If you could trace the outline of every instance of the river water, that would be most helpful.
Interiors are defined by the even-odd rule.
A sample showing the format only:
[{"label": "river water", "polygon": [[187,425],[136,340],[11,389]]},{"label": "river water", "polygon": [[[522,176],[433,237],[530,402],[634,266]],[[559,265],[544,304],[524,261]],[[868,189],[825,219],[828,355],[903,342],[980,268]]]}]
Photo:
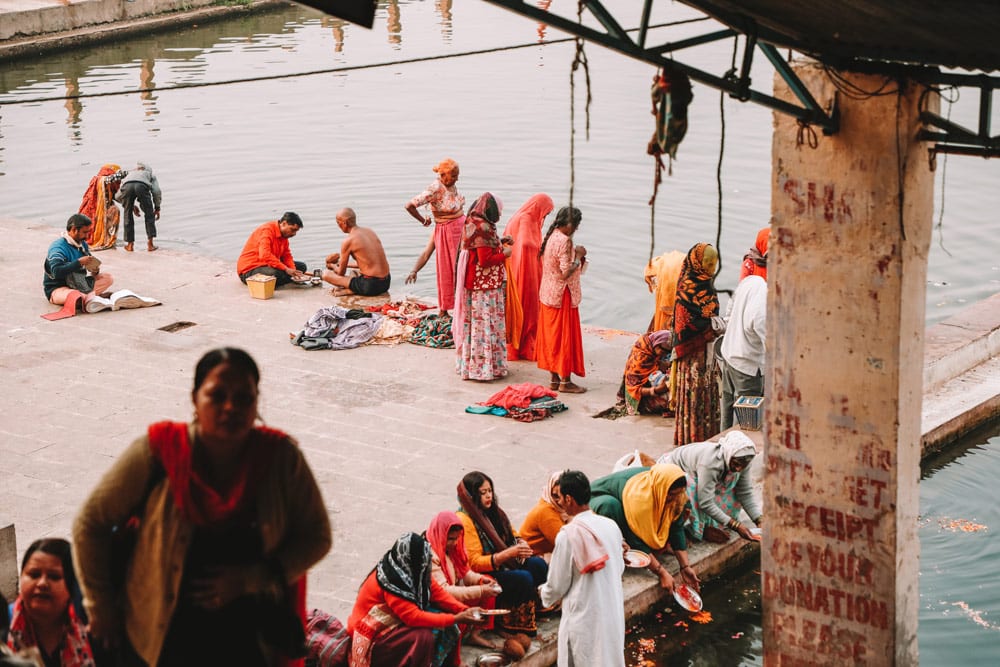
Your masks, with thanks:
[{"label": "river water", "polygon": [[[997,473],[1000,469],[1000,422],[966,437],[923,466],[920,493],[919,535],[921,546],[919,629],[918,635],[920,663],[923,667],[956,667],[962,665],[996,665],[1000,659],[1000,588],[993,566],[1000,557],[1000,507],[993,501]],[[710,667],[763,664],[759,562],[730,578],[707,582],[703,588],[705,609],[714,617],[711,623],[697,624],[674,603],[667,604],[630,631],[627,640],[627,664],[631,667],[645,667],[647,660],[658,666]]]},{"label": "river water", "polygon": [[[299,6],[12,63],[0,68],[0,216],[60,227],[75,210],[91,176],[106,162],[146,161],[154,167],[164,190],[159,245],[235,260],[250,230],[290,209],[299,212],[306,226],[291,244],[296,257],[314,265],[341,243],[333,213],[342,206],[355,207],[361,224],[374,227],[383,240],[396,277],[395,294],[429,234],[403,211],[403,204],[433,180],[432,166],[447,155],[461,163],[460,189],[469,201],[487,189],[501,196],[508,216],[534,192],[549,192],[560,206],[568,201],[571,181],[585,219],[576,239],[591,248],[581,315],[587,324],[634,330],[645,329],[653,303],[641,277],[650,249],[653,164],[644,149],[653,129],[648,94],[654,69],[591,44],[586,47],[591,81],[590,140],[584,141],[585,82],[579,69],[575,84],[576,141],[574,170],[570,165],[570,71],[572,43],[538,44],[566,36],[483,2],[381,2],[371,32]],[[995,663],[1000,627],[1000,600],[991,566],[1000,519],[995,503],[986,503],[1000,473],[1000,439],[994,433],[922,482],[921,654],[924,665]],[[772,115],[761,107],[724,100],[724,143],[719,93],[696,85],[687,136],[657,198],[654,254],[717,239],[716,167],[722,151],[722,289],[733,288],[740,259],[769,217]],[[1000,262],[996,259],[1000,161],[940,156],[936,182],[935,237],[929,255],[927,322],[932,324],[1000,289]],[[658,664],[753,664],[759,652],[759,609],[755,614],[751,578],[718,591],[725,603],[742,590],[737,620],[696,630],[681,655]],[[729,67],[731,46],[718,44],[685,51],[685,60],[719,75]],[[649,43],[660,43],[714,28],[702,22],[656,33]],[[106,94],[143,87],[153,92],[67,101],[27,101],[73,93]],[[951,111],[951,119],[974,128],[975,99],[962,98]],[[658,3],[661,23],[698,16],[680,4]],[[175,90],[173,86],[277,75],[288,78]],[[434,298],[434,279],[429,266],[410,293]],[[953,518],[990,526],[994,532],[954,532]],[[753,73],[758,88],[769,92],[772,73],[761,61]],[[408,63],[402,61],[483,50],[492,53]],[[616,13],[630,7],[637,22],[642,3],[607,2]],[[674,636],[679,630],[663,621],[653,637]],[[309,76],[291,75],[332,68],[339,71]]]}]

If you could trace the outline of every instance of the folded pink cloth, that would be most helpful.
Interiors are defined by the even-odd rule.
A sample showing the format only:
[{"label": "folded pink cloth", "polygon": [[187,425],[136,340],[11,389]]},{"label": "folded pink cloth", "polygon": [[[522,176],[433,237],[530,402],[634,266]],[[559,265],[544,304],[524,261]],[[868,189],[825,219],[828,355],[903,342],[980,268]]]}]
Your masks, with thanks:
[{"label": "folded pink cloth", "polygon": [[578,521],[571,521],[561,529],[570,540],[574,564],[581,573],[585,574],[603,569],[610,556],[596,535],[588,525]]},{"label": "folded pink cloth", "polygon": [[509,409],[513,407],[524,408],[528,406],[532,399],[548,396],[553,398],[558,396],[557,392],[536,384],[527,382],[519,384],[510,385],[496,393],[479,405],[497,406]]}]

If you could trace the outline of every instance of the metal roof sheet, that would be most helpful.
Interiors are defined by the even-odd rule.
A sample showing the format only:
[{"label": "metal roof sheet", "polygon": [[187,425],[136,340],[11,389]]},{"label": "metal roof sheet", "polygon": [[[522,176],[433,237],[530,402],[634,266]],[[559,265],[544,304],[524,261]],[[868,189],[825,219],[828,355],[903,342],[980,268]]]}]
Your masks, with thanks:
[{"label": "metal roof sheet", "polygon": [[830,64],[835,64],[854,59],[963,68],[986,71],[1000,70],[1000,0],[836,0],[824,2],[813,0],[680,0],[743,32],[757,32],[759,39],[781,46],[793,48]]}]

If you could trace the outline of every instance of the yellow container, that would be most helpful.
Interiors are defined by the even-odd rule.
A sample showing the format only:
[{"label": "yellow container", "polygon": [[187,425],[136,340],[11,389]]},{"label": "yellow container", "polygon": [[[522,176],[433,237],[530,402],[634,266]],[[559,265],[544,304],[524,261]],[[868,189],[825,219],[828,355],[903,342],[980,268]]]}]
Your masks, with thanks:
[{"label": "yellow container", "polygon": [[277,279],[273,276],[258,274],[247,278],[246,283],[253,298],[260,299],[269,299],[273,297]]}]

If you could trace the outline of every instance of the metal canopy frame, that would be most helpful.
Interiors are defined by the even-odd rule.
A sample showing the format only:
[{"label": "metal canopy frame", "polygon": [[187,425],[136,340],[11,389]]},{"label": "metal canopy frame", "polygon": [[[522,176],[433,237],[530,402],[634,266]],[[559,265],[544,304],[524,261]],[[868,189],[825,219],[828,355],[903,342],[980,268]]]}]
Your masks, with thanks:
[{"label": "metal canopy frame", "polygon": [[[805,86],[771,44],[759,41],[756,32],[726,28],[695,37],[650,47],[645,44],[650,26],[649,21],[653,0],[644,0],[642,18],[636,40],[631,35],[636,29],[626,30],[598,0],[583,0],[582,5],[605,28],[603,32],[519,0],[485,0],[491,3],[632,57],[664,69],[683,72],[691,79],[722,91],[741,101],[751,101],[796,118],[803,123],[820,126],[826,134],[833,134],[838,130],[839,120],[835,109],[828,111],[822,109]],[[731,70],[719,76],[680,62],[668,55],[684,49],[730,38],[738,38],[741,33],[746,37],[739,71]],[[797,97],[801,107],[751,88],[750,72],[756,48],[760,49],[772,63]]]},{"label": "metal canopy frame", "polygon": [[[788,42],[786,37],[760,26],[749,17],[741,15],[707,15],[729,26],[702,35],[650,47],[645,44],[651,27],[649,23],[653,0],[644,0],[640,27],[626,31],[600,0],[581,0],[581,6],[605,28],[603,32],[520,0],[485,0],[491,3],[631,57],[665,69],[683,72],[693,80],[724,92],[741,101],[751,101],[795,118],[804,123],[821,127],[825,134],[835,134],[839,127],[838,110],[822,108],[778,51],[779,46]],[[991,135],[992,94],[995,89],[1000,88],[1000,77],[942,72],[936,67],[904,65],[894,62],[824,57],[792,46],[834,69],[882,74],[889,77],[907,78],[935,87],[976,88],[980,94],[978,128],[970,130],[935,113],[923,111],[919,118],[928,127],[920,131],[919,139],[935,143],[930,151],[1000,158],[1000,135]],[[671,55],[684,49],[740,36],[745,37],[740,67],[717,76],[676,60]],[[768,59],[799,101],[799,106],[752,89],[750,73],[754,55],[758,48]]]}]

